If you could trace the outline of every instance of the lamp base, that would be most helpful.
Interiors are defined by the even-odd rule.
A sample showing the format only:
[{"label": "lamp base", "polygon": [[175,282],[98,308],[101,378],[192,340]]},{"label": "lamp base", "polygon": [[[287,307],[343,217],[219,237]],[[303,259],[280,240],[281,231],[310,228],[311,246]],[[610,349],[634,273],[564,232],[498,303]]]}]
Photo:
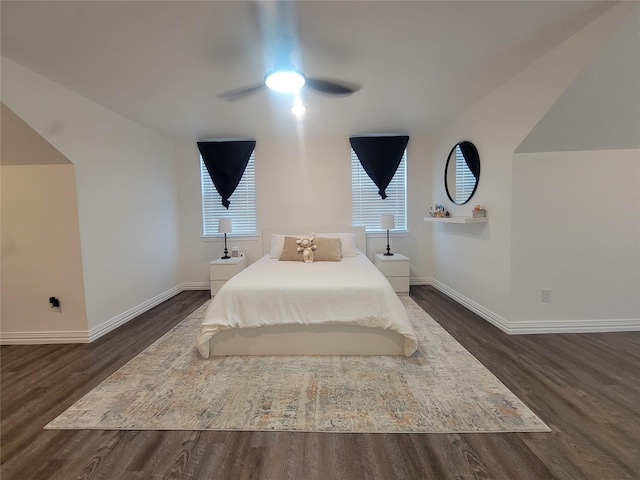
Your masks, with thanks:
[{"label": "lamp base", "polygon": [[387,230],[387,240],[386,253],[383,254],[386,256],[393,256],[393,253],[390,252],[389,232],[388,228]]},{"label": "lamp base", "polygon": [[228,256],[227,241],[227,235],[225,232],[224,237],[225,246],[224,251],[224,255],[220,258],[223,259],[227,259],[232,258]]}]

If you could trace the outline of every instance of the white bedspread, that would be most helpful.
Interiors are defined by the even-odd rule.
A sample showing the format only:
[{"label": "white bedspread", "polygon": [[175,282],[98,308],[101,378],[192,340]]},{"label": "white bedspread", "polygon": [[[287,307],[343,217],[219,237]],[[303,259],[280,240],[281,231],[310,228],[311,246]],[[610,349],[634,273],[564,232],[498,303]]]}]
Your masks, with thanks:
[{"label": "white bedspread", "polygon": [[341,262],[316,262],[312,263],[279,261],[266,255],[228,281],[216,294],[207,310],[198,337],[197,346],[204,359],[210,356],[210,341],[219,331],[234,328],[247,328],[280,325],[354,324],[365,327],[375,327],[395,331],[405,337],[404,354],[410,357],[417,348],[417,337],[410,323],[405,308],[383,275],[363,253],[356,257],[343,258]]}]

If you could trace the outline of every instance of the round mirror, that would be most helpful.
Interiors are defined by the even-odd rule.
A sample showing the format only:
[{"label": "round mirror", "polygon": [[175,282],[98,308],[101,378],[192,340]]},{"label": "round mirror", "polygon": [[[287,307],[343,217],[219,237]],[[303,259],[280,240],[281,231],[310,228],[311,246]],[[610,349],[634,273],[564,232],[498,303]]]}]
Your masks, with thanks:
[{"label": "round mirror", "polygon": [[474,144],[468,141],[463,141],[456,144],[449,154],[445,169],[445,186],[448,197],[455,205],[462,205],[468,202],[474,194],[478,184],[480,173],[480,162],[478,152]]}]

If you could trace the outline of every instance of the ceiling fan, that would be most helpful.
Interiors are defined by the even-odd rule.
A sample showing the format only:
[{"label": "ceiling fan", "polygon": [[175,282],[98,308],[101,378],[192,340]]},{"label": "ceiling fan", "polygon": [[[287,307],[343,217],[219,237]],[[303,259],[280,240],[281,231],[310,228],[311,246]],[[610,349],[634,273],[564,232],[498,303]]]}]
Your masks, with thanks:
[{"label": "ceiling fan", "polygon": [[289,58],[293,48],[293,42],[290,35],[280,32],[278,41],[274,48],[274,52],[277,59],[274,68],[265,75],[262,82],[230,90],[217,96],[228,101],[236,101],[265,89],[269,89],[278,92],[295,92],[304,87],[325,95],[340,97],[348,96],[360,90],[361,86],[351,82],[325,78],[316,78],[306,77],[304,73],[296,68]]},{"label": "ceiling fan", "polygon": [[229,101],[236,101],[258,92],[266,88],[279,92],[294,92],[299,90],[304,87],[325,95],[341,97],[342,96],[348,96],[360,90],[361,86],[350,82],[324,78],[310,78],[305,76],[303,72],[297,70],[293,64],[287,61],[276,64],[273,70],[267,73],[262,82],[252,85],[238,88],[227,91],[219,95],[219,98]]}]

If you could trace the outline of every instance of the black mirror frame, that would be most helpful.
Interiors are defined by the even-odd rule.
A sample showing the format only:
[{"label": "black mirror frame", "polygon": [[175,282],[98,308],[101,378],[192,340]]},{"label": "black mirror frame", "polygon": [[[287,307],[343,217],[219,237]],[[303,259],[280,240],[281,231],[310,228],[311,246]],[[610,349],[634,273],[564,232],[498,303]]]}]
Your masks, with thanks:
[{"label": "black mirror frame", "polygon": [[[448,156],[445,168],[444,177],[445,190],[450,201],[456,205],[463,205],[469,202],[477,190],[480,176],[480,163],[479,154],[474,144],[469,141],[460,141],[451,150]],[[465,202],[459,203],[454,200],[451,195],[448,186],[447,179],[449,164],[456,147],[460,147],[465,158],[465,160],[476,180],[473,190]]]}]

